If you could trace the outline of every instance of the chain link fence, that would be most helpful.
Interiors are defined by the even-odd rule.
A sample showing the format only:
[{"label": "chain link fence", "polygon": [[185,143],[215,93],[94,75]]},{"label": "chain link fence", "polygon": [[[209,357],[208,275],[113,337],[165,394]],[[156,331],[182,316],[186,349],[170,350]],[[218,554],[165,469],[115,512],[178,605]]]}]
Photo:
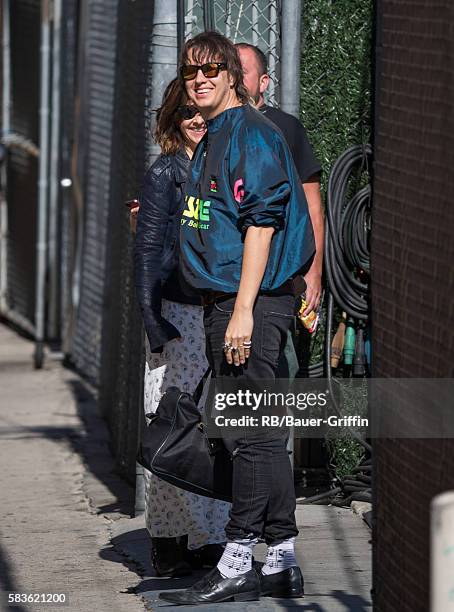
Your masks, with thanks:
[{"label": "chain link fence", "polygon": [[279,66],[281,33],[280,22],[281,7],[279,0],[259,0],[246,2],[242,0],[215,0],[211,2],[205,2],[201,0],[185,0],[185,39],[190,38],[207,29],[214,29],[225,35],[235,43],[246,42],[258,46],[266,55],[268,62],[270,81],[267,93],[268,103],[275,106],[279,104]]}]

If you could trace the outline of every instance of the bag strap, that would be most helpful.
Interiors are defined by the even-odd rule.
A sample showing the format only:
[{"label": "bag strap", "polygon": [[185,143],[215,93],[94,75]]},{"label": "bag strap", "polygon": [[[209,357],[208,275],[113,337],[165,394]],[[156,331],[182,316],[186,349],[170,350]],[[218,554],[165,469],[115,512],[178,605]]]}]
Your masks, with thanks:
[{"label": "bag strap", "polygon": [[199,383],[198,384],[196,389],[193,394],[193,398],[196,405],[198,405],[199,401],[202,396],[205,384],[211,372],[211,367],[208,367]]}]

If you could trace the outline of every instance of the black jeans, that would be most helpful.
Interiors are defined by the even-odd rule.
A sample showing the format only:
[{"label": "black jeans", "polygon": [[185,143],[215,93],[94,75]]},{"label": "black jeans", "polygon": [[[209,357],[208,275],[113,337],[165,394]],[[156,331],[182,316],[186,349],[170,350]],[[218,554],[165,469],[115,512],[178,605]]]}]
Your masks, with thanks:
[{"label": "black jeans", "polygon": [[[226,530],[227,540],[233,540],[256,537],[262,538],[270,545],[277,544],[288,538],[296,536],[298,532],[295,521],[295,495],[292,470],[286,447],[287,430],[250,434],[240,430],[237,438],[224,437],[224,444],[233,455],[233,465],[232,506]],[[279,359],[287,340],[287,332],[294,323],[294,295],[269,296],[259,294],[254,309],[254,324],[251,355],[244,366],[229,365],[225,358],[223,347],[225,333],[234,305],[235,297],[221,299],[206,308],[204,320],[207,346],[207,357],[215,378],[233,377],[247,385],[261,379],[274,380]]]}]

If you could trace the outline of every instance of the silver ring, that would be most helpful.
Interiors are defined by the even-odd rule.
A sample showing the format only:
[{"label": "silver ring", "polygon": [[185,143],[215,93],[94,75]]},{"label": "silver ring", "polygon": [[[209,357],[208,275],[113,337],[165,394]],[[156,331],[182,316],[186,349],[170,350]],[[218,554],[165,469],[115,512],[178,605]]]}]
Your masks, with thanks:
[{"label": "silver ring", "polygon": [[227,342],[224,342],[223,345],[223,350],[230,350],[232,348],[231,343]]},{"label": "silver ring", "polygon": [[245,348],[250,348],[252,344],[252,341],[245,341],[244,340],[243,345]]}]

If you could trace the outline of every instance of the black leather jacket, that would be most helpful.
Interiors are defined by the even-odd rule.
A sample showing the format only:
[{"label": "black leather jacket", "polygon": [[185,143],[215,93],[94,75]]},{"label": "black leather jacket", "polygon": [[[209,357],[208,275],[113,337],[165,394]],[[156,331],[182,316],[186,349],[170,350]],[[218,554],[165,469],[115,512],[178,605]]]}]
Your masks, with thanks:
[{"label": "black leather jacket", "polygon": [[164,344],[172,339],[180,336],[179,331],[161,315],[161,303],[162,297],[170,300],[188,304],[200,304],[200,298],[186,295],[181,288],[178,277],[179,234],[180,220],[184,202],[184,187],[190,161],[183,149],[175,155],[161,155],[150,168],[145,176],[141,192],[134,252],[134,271],[136,290],[151,351],[155,351]]}]

